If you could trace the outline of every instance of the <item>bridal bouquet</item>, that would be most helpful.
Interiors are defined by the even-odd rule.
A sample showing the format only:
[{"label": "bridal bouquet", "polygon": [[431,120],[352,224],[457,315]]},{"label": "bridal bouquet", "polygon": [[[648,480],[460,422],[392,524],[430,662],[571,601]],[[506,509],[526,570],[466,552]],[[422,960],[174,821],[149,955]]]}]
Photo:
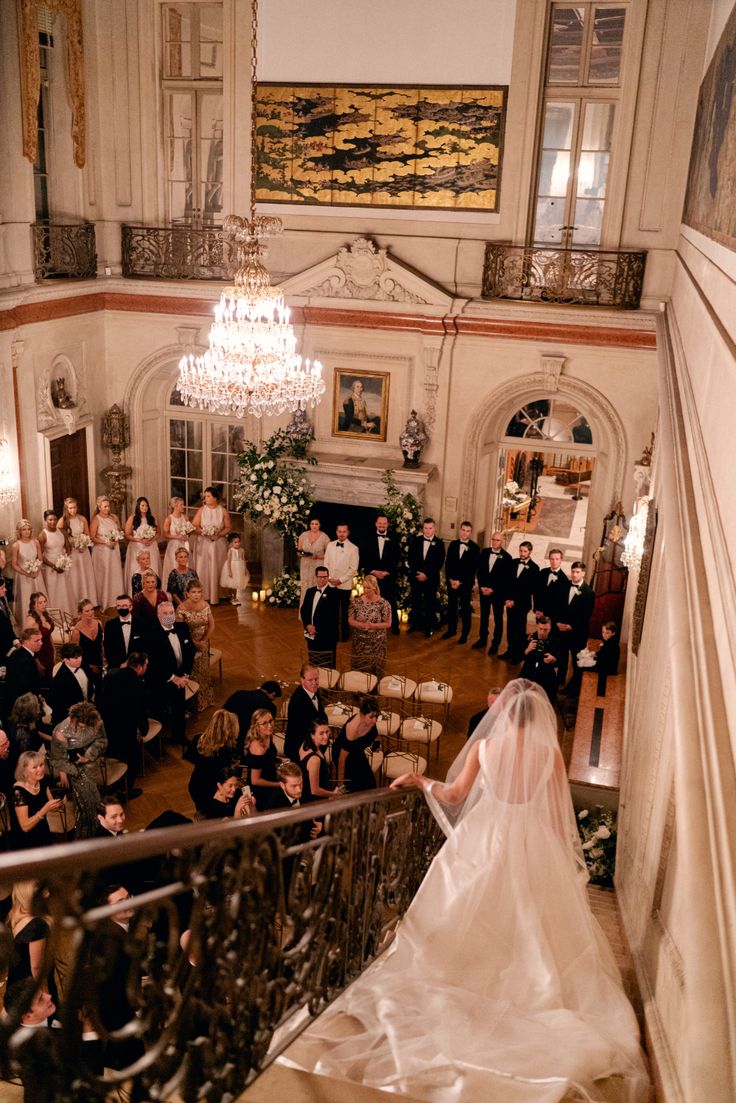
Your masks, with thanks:
[{"label": "bridal bouquet", "polygon": [[150,540],[154,540],[156,537],[156,531],[154,527],[146,523],[141,523],[133,534],[135,539],[139,541]]},{"label": "bridal bouquet", "polygon": [[201,532],[203,536],[210,537],[216,537],[220,530],[220,526],[213,524],[205,524],[201,526]]},{"label": "bridal bouquet", "polygon": [[115,528],[105,535],[106,537],[112,545],[119,543],[125,540],[125,535],[123,529]]},{"label": "bridal bouquet", "polygon": [[183,519],[172,521],[172,528],[177,535],[182,536],[188,536],[195,532],[195,527],[189,519],[183,517]]},{"label": "bridal bouquet", "polygon": [[93,543],[90,537],[86,533],[82,532],[71,536],[71,543],[74,549],[79,551],[83,551],[91,547]]},{"label": "bridal bouquet", "polygon": [[72,558],[68,554],[62,553],[55,559],[54,564],[55,569],[60,572],[66,572],[72,567]]},{"label": "bridal bouquet", "polygon": [[34,579],[42,567],[42,562],[37,557],[26,562],[25,569]]}]

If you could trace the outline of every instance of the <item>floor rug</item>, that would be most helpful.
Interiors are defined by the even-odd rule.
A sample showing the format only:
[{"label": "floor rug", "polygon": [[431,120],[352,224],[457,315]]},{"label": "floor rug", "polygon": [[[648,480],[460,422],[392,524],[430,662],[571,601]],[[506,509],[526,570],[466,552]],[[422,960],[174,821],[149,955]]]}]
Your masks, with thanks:
[{"label": "floor rug", "polygon": [[533,532],[539,536],[550,536],[565,540],[570,538],[572,525],[577,505],[574,500],[552,497],[540,499],[530,523],[524,527],[527,532]]}]

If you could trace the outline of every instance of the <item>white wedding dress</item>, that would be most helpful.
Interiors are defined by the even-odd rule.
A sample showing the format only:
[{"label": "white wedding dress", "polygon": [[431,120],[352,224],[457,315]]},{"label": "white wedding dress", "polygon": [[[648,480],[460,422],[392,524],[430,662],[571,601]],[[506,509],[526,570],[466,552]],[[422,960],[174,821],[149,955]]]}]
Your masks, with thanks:
[{"label": "white wedding dress", "polygon": [[[568,1099],[639,1103],[649,1098],[649,1084],[639,1044],[638,1026],[606,939],[589,909],[585,885],[587,877],[551,708],[541,690],[520,679],[511,685],[477,733],[478,774],[454,824],[429,794],[429,802],[448,835],[399,928],[394,944],[296,1041],[282,1060],[309,1070],[438,1103],[554,1103]],[[460,772],[471,749],[464,750],[454,776]]]}]

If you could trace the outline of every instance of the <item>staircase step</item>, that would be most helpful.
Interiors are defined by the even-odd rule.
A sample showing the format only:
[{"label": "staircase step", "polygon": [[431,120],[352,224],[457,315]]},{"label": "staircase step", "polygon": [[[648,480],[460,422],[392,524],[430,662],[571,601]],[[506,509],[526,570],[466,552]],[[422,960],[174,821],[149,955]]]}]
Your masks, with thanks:
[{"label": "staircase step", "polygon": [[[236,1103],[291,1103],[346,1103],[346,1099],[353,1103],[386,1103],[387,1092],[361,1085],[301,1071],[281,1064],[273,1064],[239,1097]],[[408,1103],[418,1103],[416,1098],[391,1092],[391,1097],[403,1099]]]}]

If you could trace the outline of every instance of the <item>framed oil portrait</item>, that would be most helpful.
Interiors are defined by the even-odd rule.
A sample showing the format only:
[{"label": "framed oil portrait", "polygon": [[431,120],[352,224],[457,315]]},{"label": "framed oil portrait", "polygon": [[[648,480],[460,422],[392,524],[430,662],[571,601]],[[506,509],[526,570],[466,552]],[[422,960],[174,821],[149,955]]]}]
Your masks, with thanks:
[{"label": "framed oil portrait", "polygon": [[334,377],[333,430],[333,436],[360,439],[386,440],[390,373],[335,368]]}]

